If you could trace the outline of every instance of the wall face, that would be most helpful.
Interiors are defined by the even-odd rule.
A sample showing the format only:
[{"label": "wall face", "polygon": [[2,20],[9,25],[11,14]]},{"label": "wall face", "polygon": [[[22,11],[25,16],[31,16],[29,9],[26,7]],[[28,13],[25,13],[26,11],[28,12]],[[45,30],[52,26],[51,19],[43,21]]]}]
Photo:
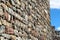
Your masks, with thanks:
[{"label": "wall face", "polygon": [[55,31],[56,34],[55,35],[54,40],[60,40],[60,31]]},{"label": "wall face", "polygon": [[[14,40],[18,39],[19,40],[52,40],[51,35],[52,34],[50,24],[50,20],[49,7],[49,1],[47,0],[37,0],[39,1],[35,0],[0,0],[0,31],[1,29],[0,33],[1,35],[0,39],[3,40],[5,39],[10,40],[8,39]],[[6,35],[7,35],[7,36],[6,37]],[[3,36],[3,37],[2,38],[2,36]]]}]

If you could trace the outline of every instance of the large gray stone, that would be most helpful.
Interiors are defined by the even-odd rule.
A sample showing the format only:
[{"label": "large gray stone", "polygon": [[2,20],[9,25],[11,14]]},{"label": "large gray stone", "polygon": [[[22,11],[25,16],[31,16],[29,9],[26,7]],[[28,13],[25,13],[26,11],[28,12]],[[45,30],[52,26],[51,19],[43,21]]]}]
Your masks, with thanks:
[{"label": "large gray stone", "polygon": [[0,27],[0,33],[3,33],[5,31],[5,27],[6,26],[2,25]]},{"label": "large gray stone", "polygon": [[14,34],[18,36],[19,36],[18,30],[14,30]]},{"label": "large gray stone", "polygon": [[2,36],[8,39],[10,39],[11,36],[8,34],[2,34]]},{"label": "large gray stone", "polygon": [[22,40],[22,38],[20,37],[16,37],[16,40]]}]

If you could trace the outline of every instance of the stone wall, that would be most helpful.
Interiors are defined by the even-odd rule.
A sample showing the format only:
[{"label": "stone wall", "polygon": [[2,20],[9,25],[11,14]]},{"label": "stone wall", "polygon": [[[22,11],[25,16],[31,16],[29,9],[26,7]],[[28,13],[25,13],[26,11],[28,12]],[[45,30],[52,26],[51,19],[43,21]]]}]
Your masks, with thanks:
[{"label": "stone wall", "polygon": [[51,35],[52,37],[51,33],[52,34],[50,23],[50,19],[49,6],[49,0],[0,0],[0,40],[52,40],[52,39]]}]

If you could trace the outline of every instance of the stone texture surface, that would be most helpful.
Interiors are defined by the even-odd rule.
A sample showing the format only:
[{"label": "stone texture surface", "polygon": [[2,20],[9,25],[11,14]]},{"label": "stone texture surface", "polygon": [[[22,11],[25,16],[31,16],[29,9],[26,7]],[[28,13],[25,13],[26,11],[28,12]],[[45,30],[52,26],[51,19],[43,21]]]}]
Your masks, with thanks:
[{"label": "stone texture surface", "polygon": [[[1,24],[0,29],[0,33],[1,37],[0,35],[0,40],[52,40],[52,34],[51,36],[52,32],[51,29],[50,20],[49,7],[49,0],[0,0],[0,26]],[[51,33],[50,34],[50,32],[51,32]]]}]

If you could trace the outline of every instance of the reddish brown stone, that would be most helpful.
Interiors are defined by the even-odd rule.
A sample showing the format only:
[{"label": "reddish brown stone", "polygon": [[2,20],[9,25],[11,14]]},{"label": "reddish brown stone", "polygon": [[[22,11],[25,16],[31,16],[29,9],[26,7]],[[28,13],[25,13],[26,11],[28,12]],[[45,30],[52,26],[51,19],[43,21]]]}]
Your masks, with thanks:
[{"label": "reddish brown stone", "polygon": [[37,31],[33,30],[32,29],[31,33],[33,36],[38,37],[39,35],[39,33]]},{"label": "reddish brown stone", "polygon": [[5,10],[5,14],[4,12],[5,19],[8,19],[8,14]]},{"label": "reddish brown stone", "polygon": [[14,31],[12,27],[6,27],[6,33],[10,34],[14,34]]},{"label": "reddish brown stone", "polygon": [[44,36],[42,36],[41,35],[40,40],[44,40]]}]

